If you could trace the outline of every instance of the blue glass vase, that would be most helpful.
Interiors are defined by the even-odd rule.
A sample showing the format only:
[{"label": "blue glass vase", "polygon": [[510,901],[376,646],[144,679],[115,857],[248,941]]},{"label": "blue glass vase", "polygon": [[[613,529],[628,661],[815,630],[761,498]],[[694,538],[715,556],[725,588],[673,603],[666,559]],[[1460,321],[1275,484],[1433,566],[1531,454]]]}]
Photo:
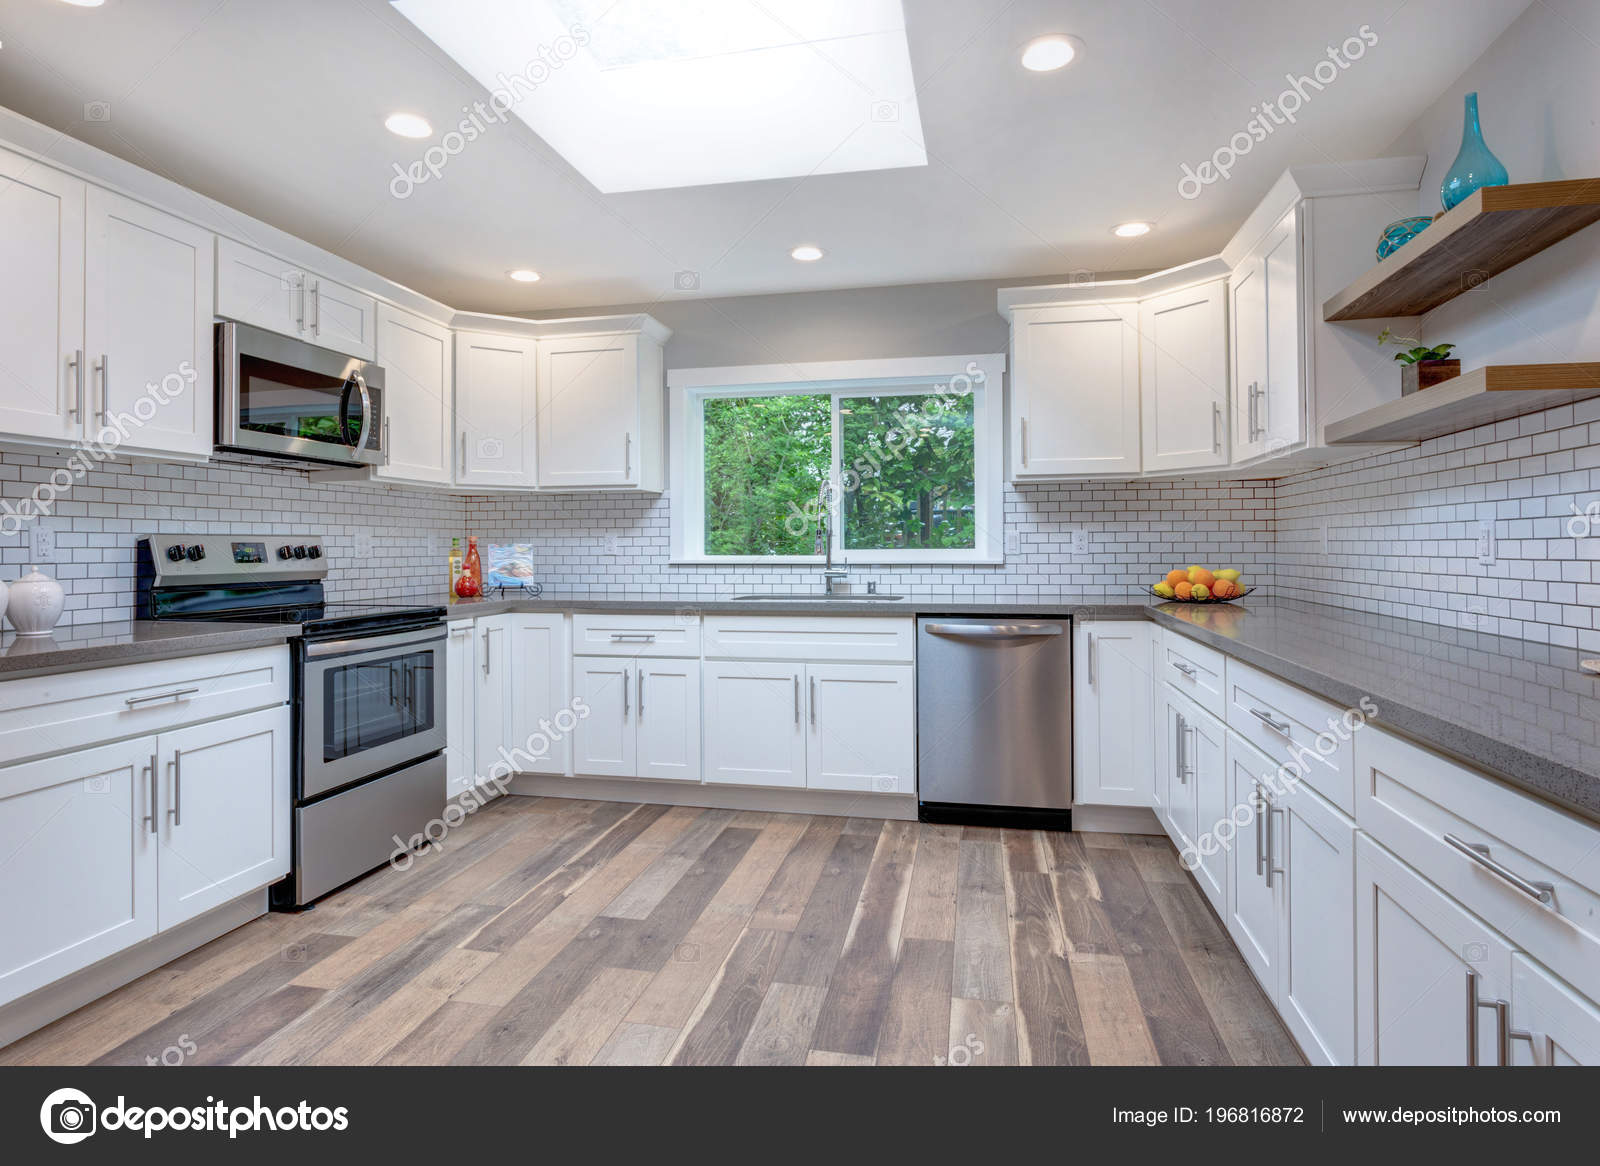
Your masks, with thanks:
[{"label": "blue glass vase", "polygon": [[1463,137],[1460,150],[1441,184],[1440,190],[1443,207],[1448,211],[1481,187],[1509,184],[1508,170],[1489,149],[1483,138],[1479,120],[1477,93],[1472,92],[1465,95]]}]

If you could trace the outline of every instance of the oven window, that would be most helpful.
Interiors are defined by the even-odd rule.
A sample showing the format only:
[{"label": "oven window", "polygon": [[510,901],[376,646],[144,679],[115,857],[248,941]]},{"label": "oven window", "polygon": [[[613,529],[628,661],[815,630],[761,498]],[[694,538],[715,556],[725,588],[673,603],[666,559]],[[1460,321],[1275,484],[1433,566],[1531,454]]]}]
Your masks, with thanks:
[{"label": "oven window", "polygon": [[[321,374],[245,354],[240,357],[238,422],[241,429],[299,439],[349,446],[358,440],[363,421],[361,395],[352,382],[341,377]],[[369,388],[375,414],[380,411],[378,389]],[[374,431],[369,435],[368,446],[375,448],[378,436],[374,417]]]},{"label": "oven window", "polygon": [[435,702],[434,654],[430,649],[382,659],[329,667],[323,677],[324,708],[322,749],[324,762],[331,762],[435,728]]}]

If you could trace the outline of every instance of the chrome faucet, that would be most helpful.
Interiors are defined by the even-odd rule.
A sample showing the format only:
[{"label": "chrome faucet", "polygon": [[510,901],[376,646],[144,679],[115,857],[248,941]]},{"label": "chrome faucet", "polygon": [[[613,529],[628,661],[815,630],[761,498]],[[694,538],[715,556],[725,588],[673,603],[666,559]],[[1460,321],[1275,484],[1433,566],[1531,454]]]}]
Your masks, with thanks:
[{"label": "chrome faucet", "polygon": [[835,585],[838,580],[848,578],[850,573],[847,562],[843,561],[836,567],[833,562],[829,516],[833,494],[832,482],[825,480],[820,486],[818,496],[818,515],[813,553],[825,555],[825,562],[823,574],[825,595],[835,595]]}]

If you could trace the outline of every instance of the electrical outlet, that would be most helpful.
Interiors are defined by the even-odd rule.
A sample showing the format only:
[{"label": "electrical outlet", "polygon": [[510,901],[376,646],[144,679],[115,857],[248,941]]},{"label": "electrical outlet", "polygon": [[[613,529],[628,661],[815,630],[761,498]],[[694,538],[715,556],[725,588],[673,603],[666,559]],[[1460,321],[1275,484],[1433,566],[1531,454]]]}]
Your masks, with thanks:
[{"label": "electrical outlet", "polygon": [[1087,530],[1083,528],[1076,528],[1071,531],[1071,554],[1075,557],[1086,557],[1089,553],[1089,539]]},{"label": "electrical outlet", "polygon": [[353,540],[355,557],[361,561],[369,561],[373,554],[374,545],[372,532],[364,529],[356,532]]},{"label": "electrical outlet", "polygon": [[1008,555],[1016,555],[1020,554],[1020,533],[1015,530],[1006,530],[1004,537],[1004,552]]},{"label": "electrical outlet", "polygon": [[617,533],[609,532],[604,535],[603,545],[605,554],[615,556],[621,553],[620,537]]},{"label": "electrical outlet", "polygon": [[1477,525],[1476,542],[1476,552],[1478,563],[1482,565],[1493,565],[1496,561],[1496,538],[1493,520],[1480,520]]},{"label": "electrical outlet", "polygon": [[30,528],[30,556],[32,561],[38,563],[52,563],[57,561],[57,544],[56,531],[53,524],[43,519],[37,519]]}]

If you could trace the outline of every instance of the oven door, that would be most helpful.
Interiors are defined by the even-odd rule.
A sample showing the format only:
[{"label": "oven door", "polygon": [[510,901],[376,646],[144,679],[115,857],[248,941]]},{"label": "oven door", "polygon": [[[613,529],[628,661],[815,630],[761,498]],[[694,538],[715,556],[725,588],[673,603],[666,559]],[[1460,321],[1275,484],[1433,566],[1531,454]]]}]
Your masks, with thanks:
[{"label": "oven door", "polygon": [[402,633],[305,644],[302,674],[302,761],[299,799],[305,801],[402,764],[436,753],[445,747],[444,698],[446,629],[438,625]]},{"label": "oven door", "polygon": [[341,464],[385,464],[384,373],[380,366],[243,324],[226,322],[216,325],[219,446],[258,453]]}]

